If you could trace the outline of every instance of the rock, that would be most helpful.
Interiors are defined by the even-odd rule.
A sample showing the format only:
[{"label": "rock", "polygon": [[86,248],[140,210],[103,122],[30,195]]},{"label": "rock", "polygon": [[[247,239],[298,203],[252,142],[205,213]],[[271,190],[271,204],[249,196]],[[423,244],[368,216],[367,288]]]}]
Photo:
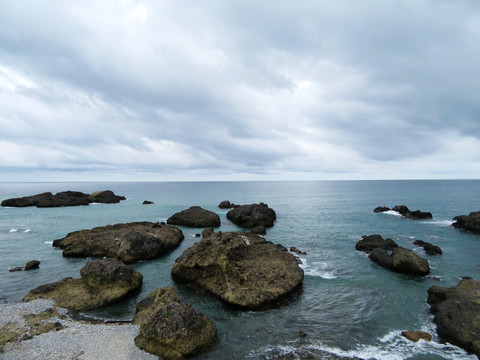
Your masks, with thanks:
[{"label": "rock", "polygon": [[399,213],[404,217],[416,220],[430,219],[434,218],[430,212],[424,212],[419,210],[411,211],[409,210],[407,206],[403,205],[398,206],[398,205],[394,207],[391,209]]},{"label": "rock", "polygon": [[200,228],[209,227],[219,227],[221,224],[219,215],[211,211],[202,208],[198,206],[194,206],[182,211],[177,213],[170,217],[167,221],[168,224],[184,226]]},{"label": "rock", "polygon": [[386,250],[378,248],[373,250],[369,257],[370,259],[379,265],[389,270],[400,273],[425,276],[430,273],[429,265],[427,260],[420,257],[411,250],[401,247],[395,247],[390,255]]},{"label": "rock", "polygon": [[391,209],[385,206],[379,206],[373,210],[373,212],[378,213],[385,212],[390,210]]},{"label": "rock", "polygon": [[427,302],[431,305],[431,311],[435,316],[434,321],[436,322],[438,335],[444,340],[463,348],[480,358],[480,282],[470,279],[463,279],[456,286],[449,288],[437,286],[432,286],[428,291],[428,298]]},{"label": "rock", "polygon": [[9,272],[13,272],[22,271],[26,268],[19,266],[21,267],[16,267],[9,269]]},{"label": "rock", "polygon": [[276,218],[276,214],[274,210],[270,208],[264,202],[259,204],[253,204],[237,206],[226,214],[227,218],[237,225],[247,228],[253,228],[260,225],[266,227],[272,227]]},{"label": "rock", "polygon": [[452,220],[456,221],[452,224],[453,227],[478,234],[480,234],[480,211],[476,211],[478,212],[472,212],[468,215],[463,215],[457,216]]},{"label": "rock", "polygon": [[386,250],[394,250],[392,249],[399,246],[390,238],[384,240],[382,236],[377,234],[367,236],[366,235],[362,236],[362,240],[358,241],[356,245],[356,250],[362,251],[368,253],[372,253],[373,249],[378,248]]},{"label": "rock", "polygon": [[25,266],[24,270],[27,270],[38,269],[40,264],[40,261],[36,260],[32,260],[28,262],[27,262]]},{"label": "rock", "polygon": [[266,235],[266,231],[265,226],[260,225],[253,227],[250,231],[251,233],[259,235]]},{"label": "rock", "polygon": [[148,200],[144,200],[142,204],[144,205],[153,204],[155,203],[153,202]]},{"label": "rock", "polygon": [[105,306],[110,305],[141,289],[143,276],[138,272],[119,261],[111,259],[106,259],[94,262],[88,262],[80,271],[81,279],[66,278],[60,281],[40,286],[30,291],[23,299],[24,303],[38,298],[52,298],[56,306],[76,311],[84,311]]},{"label": "rock", "polygon": [[22,207],[35,206],[41,208],[51,207],[74,206],[87,205],[93,202],[104,203],[117,203],[122,200],[125,200],[125,197],[115,195],[111,190],[106,190],[93,193],[89,195],[81,192],[71,191],[60,192],[54,195],[50,192],[47,192],[35,195],[18,198],[13,198],[2,201],[1,206]]},{"label": "rock", "polygon": [[415,342],[417,342],[421,339],[429,342],[430,341],[432,340],[432,336],[429,333],[421,331],[404,331],[400,334],[409,340]]},{"label": "rock", "polygon": [[221,202],[218,206],[219,208],[224,209],[234,208],[236,205],[227,200],[225,200]]},{"label": "rock", "polygon": [[226,303],[244,309],[256,309],[270,307],[292,293],[301,286],[304,275],[303,270],[298,266],[295,256],[285,251],[280,250],[272,243],[257,235],[241,232],[220,232],[204,231],[202,240],[196,243],[177,258],[172,269],[172,276],[175,281],[187,283],[206,290],[218,297]]},{"label": "rock", "polygon": [[432,244],[428,242],[426,242],[422,240],[415,240],[413,243],[414,245],[422,247],[428,255],[438,255],[442,254],[442,251],[440,247]]},{"label": "rock", "polygon": [[179,359],[206,351],[217,342],[217,328],[210,319],[187,304],[181,303],[174,289],[170,287],[164,287],[154,291],[146,298],[137,304],[137,312],[133,322],[140,325],[140,333],[135,339],[135,343],[138,347],[163,359]]},{"label": "rock", "polygon": [[300,332],[299,330],[299,336],[302,337],[306,337],[307,335],[307,333],[301,330]]},{"label": "rock", "polygon": [[298,249],[297,248],[292,246],[289,250],[292,252],[296,253],[300,255],[307,255],[307,253]]},{"label": "rock", "polygon": [[63,257],[103,257],[116,258],[125,263],[131,263],[142,260],[148,260],[156,258],[172,250],[179,245],[184,238],[182,231],[176,227],[169,226],[164,223],[138,222],[132,222],[132,223],[109,225],[88,230],[81,230],[70,233],[64,238],[53,241],[53,246],[63,249]]}]

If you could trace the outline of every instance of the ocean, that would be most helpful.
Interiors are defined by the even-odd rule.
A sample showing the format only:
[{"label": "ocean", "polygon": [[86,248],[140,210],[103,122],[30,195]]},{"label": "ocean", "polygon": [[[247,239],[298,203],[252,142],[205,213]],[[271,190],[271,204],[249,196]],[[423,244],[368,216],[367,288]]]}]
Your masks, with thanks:
[{"label": "ocean", "polygon": [[[218,328],[219,342],[212,350],[192,359],[273,359],[283,356],[293,359],[336,359],[344,357],[367,359],[476,359],[458,347],[438,342],[432,316],[426,301],[428,288],[434,285],[453,286],[465,275],[480,281],[480,236],[457,230],[451,226],[453,217],[480,210],[480,180],[401,181],[241,182],[233,182],[43,183],[0,183],[0,200],[49,191],[53,193],[70,190],[88,193],[108,189],[128,198],[118,204],[92,204],[88,206],[53,208],[0,208],[0,303],[20,301],[32,288],[70,276],[78,278],[81,267],[90,259],[71,259],[62,257],[61,251],[52,247],[52,241],[65,236],[72,231],[119,223],[138,221],[164,221],[174,213],[195,205],[218,213],[223,221],[219,231],[232,231],[240,229],[225,218],[228,210],[219,209],[218,204],[225,199],[237,204],[265,202],[277,212],[275,226],[267,230],[266,239],[287,247],[294,246],[308,254],[300,256],[305,274],[302,290],[289,302],[279,307],[262,311],[238,311],[225,306],[217,299],[173,282],[170,272],[175,259],[196,241],[195,234],[202,230],[180,227],[186,236],[181,245],[171,253],[155,260],[131,265],[144,276],[143,289],[139,294],[117,305],[87,313],[98,318],[124,320],[133,318],[136,303],[155,289],[164,286],[176,287],[182,301],[188,303],[211,318]],[[414,250],[429,261],[432,272],[428,277],[417,277],[389,272],[370,261],[366,255],[355,250],[355,245],[362,235],[378,234],[394,239],[399,245]],[[430,211],[434,220],[418,221],[404,218],[393,213],[374,213],[373,208],[383,206],[406,205],[412,210]],[[403,330],[421,330],[430,332],[435,338],[432,342],[411,343],[400,335]],[[419,238],[442,247],[443,255],[430,257],[412,243]],[[40,269],[31,271],[9,272],[10,268],[22,266],[31,259],[41,260]],[[144,200],[154,201],[154,205],[141,205]],[[304,331],[308,336],[300,338],[299,331]]]}]

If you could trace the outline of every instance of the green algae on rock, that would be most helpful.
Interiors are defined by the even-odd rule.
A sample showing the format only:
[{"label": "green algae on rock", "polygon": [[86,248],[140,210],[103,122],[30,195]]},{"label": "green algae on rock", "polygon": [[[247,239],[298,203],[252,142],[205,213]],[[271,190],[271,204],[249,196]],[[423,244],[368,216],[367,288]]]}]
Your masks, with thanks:
[{"label": "green algae on rock", "polygon": [[217,342],[217,329],[213,322],[207,317],[190,306],[180,302],[175,290],[170,287],[164,287],[154,291],[137,305],[137,312],[133,322],[140,325],[140,333],[135,339],[136,346],[148,352],[157,355],[163,359],[182,359],[187,356],[193,355],[207,350]]}]

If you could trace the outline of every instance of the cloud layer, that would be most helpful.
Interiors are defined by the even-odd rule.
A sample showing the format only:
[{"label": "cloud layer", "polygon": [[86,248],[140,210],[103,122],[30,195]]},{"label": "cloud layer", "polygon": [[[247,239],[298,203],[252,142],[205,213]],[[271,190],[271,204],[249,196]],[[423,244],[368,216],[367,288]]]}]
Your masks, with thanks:
[{"label": "cloud layer", "polygon": [[398,1],[394,0],[281,2],[275,1],[151,1],[83,2],[51,1],[44,3],[8,0],[0,3],[0,181],[41,180],[173,180],[475,178],[480,175],[480,66],[480,3],[476,1]]}]

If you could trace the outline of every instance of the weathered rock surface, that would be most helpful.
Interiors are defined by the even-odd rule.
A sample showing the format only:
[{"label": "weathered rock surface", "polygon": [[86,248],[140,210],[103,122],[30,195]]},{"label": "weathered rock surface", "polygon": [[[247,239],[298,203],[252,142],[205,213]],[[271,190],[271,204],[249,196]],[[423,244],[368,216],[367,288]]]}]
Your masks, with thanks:
[{"label": "weathered rock surface", "polygon": [[427,341],[431,341],[432,339],[431,333],[430,335],[429,333],[422,331],[404,331],[400,334],[409,340],[415,342],[417,342],[421,339]]},{"label": "weathered rock surface", "polygon": [[73,206],[88,205],[91,203],[117,203],[126,198],[124,197],[115,195],[110,189],[105,191],[100,191],[90,194],[86,194],[81,192],[71,191],[60,192],[54,195],[50,192],[47,192],[31,196],[7,199],[2,201],[1,206],[18,207],[24,207],[35,206],[40,208],[51,207]]},{"label": "weathered rock surface", "polygon": [[472,232],[478,234],[480,234],[480,211],[475,211],[477,212],[472,212],[468,215],[463,215],[457,216],[452,220],[456,221],[452,224],[453,227],[464,230]]},{"label": "weathered rock surface", "polygon": [[140,334],[135,338],[135,342],[138,347],[163,359],[179,359],[206,351],[217,342],[217,329],[213,322],[207,317],[190,306],[180,302],[175,290],[170,287],[164,287],[154,291],[137,305],[137,312],[133,322],[140,325]]},{"label": "weathered rock surface", "polygon": [[387,269],[396,272],[417,275],[428,275],[430,271],[429,265],[427,260],[420,257],[413,251],[402,247],[399,247],[392,239],[388,238],[385,240],[379,235],[371,235],[369,236],[363,236],[361,240],[356,245],[356,249],[370,254],[369,256],[370,260]]},{"label": "weathered rock surface", "polygon": [[221,223],[219,215],[211,211],[202,208],[198,206],[194,206],[187,209],[176,213],[170,217],[167,221],[168,224],[199,228],[212,227],[219,227]]},{"label": "weathered rock surface", "polygon": [[295,256],[279,249],[274,244],[255,234],[241,232],[215,233],[210,229],[205,229],[203,233],[203,239],[188,249],[176,260],[172,270],[172,276],[175,281],[187,283],[200,287],[207,290],[229,304],[245,309],[257,309],[274,305],[281,299],[294,292],[302,283],[304,275],[303,271],[298,265]]},{"label": "weathered rock surface", "polygon": [[90,230],[81,230],[70,233],[64,238],[53,241],[53,246],[63,249],[63,257],[103,257],[116,258],[125,263],[131,263],[142,260],[148,260],[156,258],[172,250],[179,245],[184,238],[183,232],[179,229],[162,223],[140,222],[132,222],[132,223],[109,225],[102,227],[97,227]]},{"label": "weathered rock surface", "polygon": [[8,270],[11,272],[22,271],[26,271],[31,270],[38,269],[41,262],[37,260],[30,260],[32,261],[28,261],[24,267],[16,267]]},{"label": "weathered rock surface", "polygon": [[428,255],[440,255],[443,253],[441,248],[438,246],[422,240],[415,240],[413,243],[414,245],[422,247]]},{"label": "weathered rock surface", "polygon": [[244,205],[237,206],[226,214],[227,218],[237,225],[248,228],[253,228],[257,226],[272,227],[276,218],[276,214],[274,210],[268,207],[268,205],[263,203],[258,204],[254,204]]},{"label": "weathered rock surface", "polygon": [[227,200],[225,200],[221,202],[218,206],[219,208],[224,209],[234,208],[234,207],[238,205],[236,205]]},{"label": "weathered rock surface", "polygon": [[111,259],[106,259],[98,261],[89,262],[80,270],[81,279],[66,278],[60,281],[40,286],[30,291],[23,299],[24,302],[33,300],[38,298],[53,299],[56,306],[63,307],[72,310],[79,311],[83,311],[110,305],[120,300],[130,294],[141,289],[143,276],[141,274],[128,266],[119,261]]},{"label": "weathered rock surface", "polygon": [[407,218],[413,219],[415,220],[430,219],[434,218],[430,212],[424,212],[419,210],[411,211],[407,206],[403,205],[398,206],[398,205],[392,208],[392,210],[399,213],[403,216]]},{"label": "weathered rock surface", "polygon": [[428,298],[427,302],[431,305],[431,311],[435,316],[434,321],[436,322],[438,335],[445,340],[475,354],[480,358],[480,282],[470,279],[465,279],[455,286],[450,288],[437,286],[432,286],[428,291]]}]

